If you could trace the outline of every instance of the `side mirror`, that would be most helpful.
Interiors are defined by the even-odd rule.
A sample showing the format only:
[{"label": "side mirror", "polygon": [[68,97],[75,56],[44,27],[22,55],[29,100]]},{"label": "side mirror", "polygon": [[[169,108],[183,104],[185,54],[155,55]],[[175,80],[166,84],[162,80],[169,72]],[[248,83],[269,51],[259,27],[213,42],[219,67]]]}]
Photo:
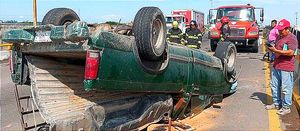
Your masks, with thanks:
[{"label": "side mirror", "polygon": [[263,23],[264,19],[264,11],[265,10],[261,9],[260,14],[260,21],[262,21]]},{"label": "side mirror", "polygon": [[207,24],[210,24],[210,18],[208,14],[206,18],[207,18]]},{"label": "side mirror", "polygon": [[263,22],[264,20],[263,16],[262,18],[261,16],[260,21]]},{"label": "side mirror", "polygon": [[211,10],[209,10],[209,13],[207,19],[208,19],[208,23],[211,24],[213,23],[211,21],[212,17]]}]

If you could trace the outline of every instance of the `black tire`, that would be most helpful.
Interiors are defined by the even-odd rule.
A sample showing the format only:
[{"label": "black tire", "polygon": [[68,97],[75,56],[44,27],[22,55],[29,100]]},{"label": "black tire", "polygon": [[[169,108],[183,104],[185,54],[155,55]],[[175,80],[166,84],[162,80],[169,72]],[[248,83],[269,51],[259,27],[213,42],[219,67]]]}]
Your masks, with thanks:
[{"label": "black tire", "polygon": [[258,44],[258,40],[255,40],[253,44],[255,45],[252,47],[252,53],[258,53],[259,48]]},{"label": "black tire", "polygon": [[227,73],[229,74],[233,74],[235,71],[235,63],[236,55],[237,53],[236,48],[234,44],[230,42],[219,42],[216,49],[214,56],[215,56],[220,59],[221,59],[221,60],[224,65],[226,64],[227,69]]},{"label": "black tire", "polygon": [[134,19],[133,28],[133,34],[135,38],[137,48],[141,59],[147,59],[145,60],[155,61],[160,59],[166,48],[166,26],[164,16],[162,12],[159,8],[155,7],[144,7],[139,10]]},{"label": "black tire", "polygon": [[47,13],[44,17],[42,21],[42,25],[51,24],[58,26],[59,25],[63,25],[71,23],[77,20],[78,21],[80,21],[80,19],[76,13],[71,9],[65,8],[55,8],[53,9],[48,12]]},{"label": "black tire", "polygon": [[215,51],[217,47],[217,42],[219,41],[211,39],[210,42],[211,51],[215,52],[213,51]]}]

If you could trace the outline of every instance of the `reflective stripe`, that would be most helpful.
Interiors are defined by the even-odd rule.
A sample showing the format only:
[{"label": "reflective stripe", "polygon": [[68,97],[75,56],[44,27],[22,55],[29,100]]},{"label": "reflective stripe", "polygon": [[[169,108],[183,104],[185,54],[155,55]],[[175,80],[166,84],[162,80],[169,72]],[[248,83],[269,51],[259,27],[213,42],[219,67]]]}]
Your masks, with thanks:
[{"label": "reflective stripe", "polygon": [[192,48],[197,48],[197,46],[195,45],[187,45],[187,47]]},{"label": "reflective stripe", "polygon": [[197,36],[202,36],[202,34],[198,34]]},{"label": "reflective stripe", "polygon": [[170,35],[171,38],[181,38],[177,35]]},{"label": "reflective stripe", "polygon": [[196,36],[188,36],[188,38],[193,39],[198,39],[198,37]]}]

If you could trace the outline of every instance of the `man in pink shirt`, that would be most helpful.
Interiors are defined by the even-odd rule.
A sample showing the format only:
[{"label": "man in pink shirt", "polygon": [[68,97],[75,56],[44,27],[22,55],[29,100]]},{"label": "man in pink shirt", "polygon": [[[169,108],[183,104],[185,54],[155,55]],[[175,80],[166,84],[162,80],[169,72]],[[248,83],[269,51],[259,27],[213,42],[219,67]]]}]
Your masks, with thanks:
[{"label": "man in pink shirt", "polygon": [[277,37],[279,34],[279,33],[277,28],[275,28],[277,24],[277,21],[276,20],[272,20],[271,25],[272,28],[269,34],[268,38],[268,42],[275,42],[277,38]]},{"label": "man in pink shirt", "polygon": [[[293,73],[295,70],[294,59],[295,61],[295,55],[294,57],[295,52],[298,48],[298,42],[296,36],[291,33],[290,30],[290,22],[285,19],[282,19],[276,27],[276,29],[278,29],[280,35],[279,36],[276,41],[276,42],[275,46],[272,46],[268,48],[270,50],[275,53],[275,59],[272,70],[272,79],[271,84],[273,103],[272,105],[268,105],[267,104],[266,109],[281,109],[276,114],[283,115],[287,114],[291,112],[290,108],[292,104],[293,79]],[[281,99],[281,90],[284,95]]]},{"label": "man in pink shirt", "polygon": [[[278,26],[277,25],[277,21],[276,20],[272,20],[271,25],[272,28],[270,32],[269,33],[268,40],[268,44],[273,45],[274,47],[275,43],[275,42],[279,34],[278,29],[274,27]],[[270,60],[272,62],[274,61],[275,57],[274,53],[270,51],[268,53],[268,58],[271,57]]]},{"label": "man in pink shirt", "polygon": [[[272,28],[270,32],[269,32],[267,44],[272,45],[274,46],[275,44],[275,42],[279,34],[278,29],[275,28],[277,24],[277,21],[276,20],[272,20],[271,23],[271,28]],[[269,51],[265,54],[264,54],[263,58],[264,60],[266,56],[271,62],[275,60],[274,59],[275,57],[273,52]]]}]

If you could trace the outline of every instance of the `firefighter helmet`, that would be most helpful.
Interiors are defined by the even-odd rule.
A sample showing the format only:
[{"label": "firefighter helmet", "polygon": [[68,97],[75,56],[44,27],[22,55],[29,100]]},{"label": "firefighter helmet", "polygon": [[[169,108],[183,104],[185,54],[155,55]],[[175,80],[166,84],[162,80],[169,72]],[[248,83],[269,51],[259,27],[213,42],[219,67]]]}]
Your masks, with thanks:
[{"label": "firefighter helmet", "polygon": [[190,23],[190,26],[195,25],[197,28],[197,24],[196,21],[192,20]]},{"label": "firefighter helmet", "polygon": [[174,29],[175,28],[178,28],[179,23],[177,21],[173,21],[172,25]]},{"label": "firefighter helmet", "polygon": [[223,16],[221,19],[221,23],[228,23],[229,21],[229,17],[227,16]]}]

